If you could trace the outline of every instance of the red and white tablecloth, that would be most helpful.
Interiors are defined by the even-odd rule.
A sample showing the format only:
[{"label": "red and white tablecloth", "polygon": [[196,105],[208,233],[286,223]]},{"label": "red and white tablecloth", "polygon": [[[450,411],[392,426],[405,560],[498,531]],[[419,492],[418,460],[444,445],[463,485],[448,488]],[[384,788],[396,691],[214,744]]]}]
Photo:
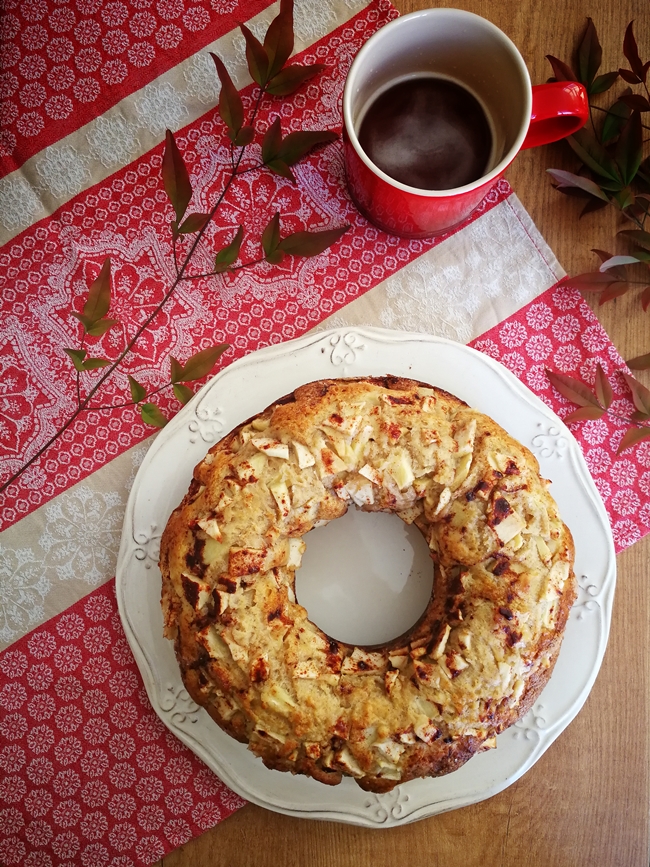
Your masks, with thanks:
[{"label": "red and white tablecloth", "polygon": [[[59,428],[75,406],[71,365],[62,348],[79,345],[79,325],[70,315],[108,255],[114,264],[111,315],[122,323],[99,340],[97,354],[113,357],[161,298],[174,273],[168,228],[171,215],[160,177],[164,131],[172,127],[192,176],[196,209],[206,209],[229,163],[229,150],[215,108],[219,89],[208,49],[222,56],[249,107],[253,96],[237,21],[244,20],[261,37],[278,6],[255,0],[5,0],[0,26],[0,472],[5,479]],[[151,430],[130,410],[87,414],[0,498],[0,864],[33,867],[128,867],[146,865],[226,817],[243,803],[164,728],[151,709],[115,610],[113,576],[127,492],[150,441]],[[182,285],[138,346],[138,352],[104,390],[103,403],[116,402],[126,389],[128,372],[150,388],[169,380],[169,354],[182,360],[204,346],[224,341],[232,345],[222,364],[262,346],[289,339],[317,326],[367,324],[437,334],[470,343],[505,364],[561,416],[573,408],[549,386],[545,366],[592,382],[599,362],[612,377],[617,409],[629,408],[628,392],[618,372],[625,364],[579,293],[555,286],[564,272],[506,182],[501,181],[462,229],[433,241],[405,241],[379,232],[355,212],[345,190],[339,144],[315,152],[296,168],[297,186],[262,173],[245,174],[223,204],[223,225],[247,227],[246,254],[256,255],[256,239],[275,210],[281,211],[284,232],[352,225],[341,241],[322,255]],[[296,0],[297,49],[302,62],[326,64],[322,75],[286,100],[270,100],[259,117],[262,130],[279,114],[284,130],[341,128],[340,100],[347,67],[364,41],[397,13],[386,0]],[[618,551],[650,531],[650,441],[616,456],[625,426],[605,418],[573,426],[606,506]],[[215,228],[210,234],[215,246],[229,234]]]}]

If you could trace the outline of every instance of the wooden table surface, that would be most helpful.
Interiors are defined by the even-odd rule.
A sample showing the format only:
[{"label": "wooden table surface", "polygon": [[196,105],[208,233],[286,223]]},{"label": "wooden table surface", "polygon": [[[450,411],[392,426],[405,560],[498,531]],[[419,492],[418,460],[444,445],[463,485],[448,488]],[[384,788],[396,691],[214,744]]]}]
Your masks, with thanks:
[{"label": "wooden table surface", "polygon": [[[589,699],[576,719],[527,774],[504,792],[482,803],[395,829],[373,830],[285,817],[249,804],[213,829],[164,858],[156,867],[354,867],[577,867],[647,867],[649,855],[649,752],[650,540],[650,535],[618,556],[618,580],[611,633],[603,665]],[[633,18],[642,59],[650,55],[650,7],[645,0],[457,0],[447,4],[473,11],[493,21],[513,39],[525,58],[534,83],[541,83],[551,75],[546,53],[568,61],[588,15],[594,19],[603,49],[603,72],[623,64],[622,43],[626,25]],[[612,250],[619,222],[615,212],[600,211],[578,221],[580,203],[553,191],[545,168],[577,168],[568,147],[562,143],[521,153],[506,177],[569,274],[594,269],[597,261],[589,249],[596,247]],[[638,299],[625,296],[596,310],[601,321],[625,359],[650,350],[650,312],[643,314]],[[420,0],[392,0],[402,13],[432,5]],[[650,372],[638,376],[650,387]]]}]

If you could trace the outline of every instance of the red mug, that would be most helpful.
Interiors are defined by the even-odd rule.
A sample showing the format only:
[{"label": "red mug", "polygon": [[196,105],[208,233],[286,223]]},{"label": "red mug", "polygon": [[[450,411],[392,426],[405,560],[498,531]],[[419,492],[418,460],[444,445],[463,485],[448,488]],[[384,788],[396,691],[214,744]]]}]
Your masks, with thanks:
[{"label": "red mug", "polygon": [[[502,175],[521,149],[549,143],[573,134],[585,124],[590,113],[585,87],[576,82],[558,82],[532,87],[524,60],[511,40],[492,23],[470,12],[445,8],[434,8],[407,14],[389,23],[370,38],[357,55],[350,68],[343,93],[343,139],[348,190],[359,210],[374,224],[386,232],[409,238],[427,238],[446,232],[467,218]],[[470,183],[450,189],[419,189],[394,179],[371,160],[359,143],[359,130],[365,114],[376,98],[396,84],[423,76],[442,78],[460,85],[474,97],[483,109],[491,130],[492,146],[486,170]]]}]

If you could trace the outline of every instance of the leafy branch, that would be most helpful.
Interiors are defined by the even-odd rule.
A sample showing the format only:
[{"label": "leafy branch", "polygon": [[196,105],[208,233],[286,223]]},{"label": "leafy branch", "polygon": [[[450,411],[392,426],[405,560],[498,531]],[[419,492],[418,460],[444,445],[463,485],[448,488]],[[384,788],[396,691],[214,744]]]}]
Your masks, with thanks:
[{"label": "leafy branch", "polygon": [[[556,169],[548,169],[558,191],[585,201],[579,217],[612,206],[632,228],[624,228],[617,233],[628,247],[623,255],[597,249],[592,250],[601,259],[598,270],[564,278],[561,284],[599,294],[599,305],[623,295],[636,286],[639,292],[642,309],[645,313],[650,306],[650,232],[646,229],[650,208],[650,157],[648,150],[650,123],[650,92],[648,88],[650,61],[642,62],[634,32],[634,21],[628,23],[623,42],[623,54],[629,66],[600,74],[602,50],[593,21],[588,17],[586,28],[577,48],[572,66],[551,55],[547,55],[555,80],[578,80],[586,87],[589,97],[591,123],[566,140],[581,164],[577,173]],[[606,106],[600,98],[620,80],[628,85]],[[630,367],[636,369],[650,368],[650,352],[627,361]]]},{"label": "leafy branch", "polygon": [[[106,412],[138,406],[143,423],[162,428],[168,420],[153,398],[169,388],[180,405],[187,403],[194,393],[187,383],[200,380],[211,372],[229,345],[224,343],[202,349],[183,362],[171,357],[169,382],[150,390],[128,373],[129,395],[124,401],[105,404],[95,402],[102,388],[134,350],[138,341],[149,328],[183,281],[213,277],[263,263],[278,264],[287,256],[315,257],[332,245],[349,229],[349,225],[321,231],[302,231],[282,236],[280,214],[274,213],[260,237],[260,256],[245,262],[238,261],[245,234],[244,225],[237,226],[229,243],[212,253],[213,266],[209,271],[193,272],[190,266],[199,247],[208,243],[205,230],[215,219],[233,183],[244,173],[265,169],[296,184],[292,167],[315,147],[329,144],[339,137],[332,131],[295,131],[284,136],[278,116],[262,134],[255,125],[264,98],[288,96],[324,69],[322,64],[305,65],[288,64],[294,45],[293,18],[293,0],[281,0],[279,13],[269,26],[262,44],[243,23],[240,28],[245,38],[247,65],[258,90],[250,116],[246,118],[243,102],[223,62],[216,54],[211,54],[221,85],[218,110],[230,143],[230,171],[225,177],[221,191],[208,211],[187,213],[194,193],[186,164],[171,131],[167,129],[162,164],[163,186],[174,213],[170,226],[175,277],[152,312],[145,318],[115,358],[109,359],[91,353],[87,344],[102,337],[120,321],[109,316],[111,301],[111,261],[108,257],[89,287],[82,311],[70,312],[82,327],[79,346],[64,349],[74,369],[75,408],[57,431],[15,472],[0,485],[1,494],[57,442],[83,413]],[[241,168],[246,149],[257,139],[261,141],[261,160]]]},{"label": "leafy branch", "polygon": [[568,414],[564,419],[565,423],[599,419],[606,415],[612,418],[626,423],[630,426],[624,435],[617,450],[618,455],[628,448],[643,440],[650,438],[650,391],[630,375],[624,372],[622,374],[630,390],[636,411],[629,414],[620,413],[612,409],[613,395],[612,388],[600,364],[598,363],[593,391],[584,383],[570,376],[546,370],[547,377],[556,390],[567,399],[578,405],[578,409]]}]

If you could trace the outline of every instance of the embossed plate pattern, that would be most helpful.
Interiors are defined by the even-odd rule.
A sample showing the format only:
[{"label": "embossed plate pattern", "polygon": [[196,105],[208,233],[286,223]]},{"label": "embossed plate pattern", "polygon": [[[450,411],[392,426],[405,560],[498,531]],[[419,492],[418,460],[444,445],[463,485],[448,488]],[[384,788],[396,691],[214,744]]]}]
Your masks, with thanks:
[{"label": "embossed plate pattern", "polygon": [[[615,582],[615,556],[608,519],[577,443],[562,422],[510,372],[487,356],[465,346],[440,338],[371,328],[343,329],[322,332],[256,352],[232,364],[208,383],[156,438],[138,473],[128,503],[117,569],[117,597],[123,624],[153,706],[163,722],[235,791],[256,804],[290,815],[340,821],[371,827],[400,825],[479,801],[506,788],[528,770],[574,718],[589,694],[602,660],[608,635]],[[442,778],[411,781],[384,795],[366,794],[349,778],[336,787],[328,787],[309,779],[267,770],[259,759],[220,730],[204,710],[193,703],[183,688],[171,643],[163,638],[160,605],[160,576],[157,564],[159,538],[168,516],[186,493],[193,469],[213,442],[280,396],[309,381],[327,377],[381,375],[388,373],[410,377],[442,387],[489,415],[537,455],[543,475],[553,481],[552,492],[575,539],[579,596],[571,613],[562,649],[552,678],[532,710],[522,720],[498,737],[498,749],[477,755],[459,770]]]}]

